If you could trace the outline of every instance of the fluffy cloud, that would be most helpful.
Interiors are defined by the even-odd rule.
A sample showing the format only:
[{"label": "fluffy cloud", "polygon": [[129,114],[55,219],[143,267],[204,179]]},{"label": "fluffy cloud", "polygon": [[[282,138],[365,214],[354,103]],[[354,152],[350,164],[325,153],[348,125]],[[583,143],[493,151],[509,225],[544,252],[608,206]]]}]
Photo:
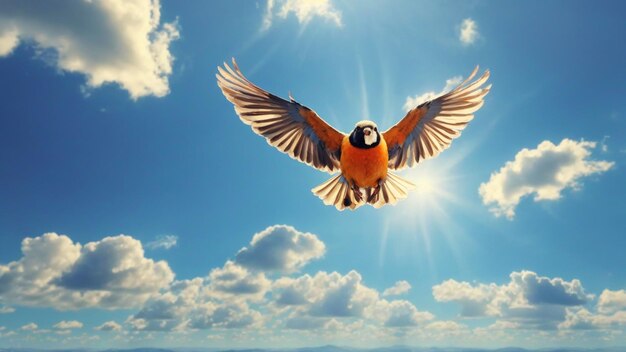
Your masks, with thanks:
[{"label": "fluffy cloud", "polygon": [[53,327],[57,329],[65,330],[70,329],[79,329],[83,327],[83,323],[78,321],[73,320],[75,321],[61,321],[54,325]]},{"label": "fluffy cloud", "polygon": [[305,275],[296,278],[284,277],[279,279],[274,283],[272,291],[273,303],[281,313],[288,316],[284,326],[291,329],[326,329],[332,325],[345,325],[344,321],[354,321],[380,328],[404,328],[415,327],[424,322],[435,318],[431,313],[418,310],[411,302],[403,300],[395,300],[389,301],[381,298],[377,291],[363,284],[361,275],[354,270],[346,274],[319,272],[313,276]]},{"label": "fluffy cloud", "polygon": [[461,316],[467,317],[486,316],[494,316],[499,314],[498,303],[495,298],[501,288],[494,284],[481,284],[473,285],[467,282],[460,282],[450,279],[432,287],[432,292],[434,297],[437,301],[444,302],[458,302],[461,306]]},{"label": "fluffy cloud", "polygon": [[242,248],[236,255],[236,262],[241,265],[253,269],[267,271],[282,271],[291,272],[298,269],[310,261],[321,257],[325,252],[325,244],[312,234],[299,232],[291,226],[279,225],[269,227],[263,231],[254,235],[249,247]]},{"label": "fluffy cloud", "polygon": [[[306,330],[328,330],[356,322],[390,329],[414,327],[421,323],[435,318],[431,313],[420,311],[411,303],[407,301],[381,299],[379,292],[365,285],[362,277],[357,271],[351,271],[346,274],[321,272],[292,277],[290,273],[323,254],[325,246],[315,235],[300,232],[288,226],[273,226],[253,236],[250,246],[237,252],[236,261],[228,261],[221,267],[211,270],[207,276],[173,282],[167,290],[149,300],[140,311],[126,320],[133,330],[154,331],[178,331],[219,328],[226,329],[236,329],[267,326],[266,324],[281,324],[285,329]],[[406,282],[399,282],[395,287],[396,294],[408,290]],[[265,275],[265,270],[284,274],[273,281]]]},{"label": "fluffy cloud", "polygon": [[508,162],[497,172],[492,173],[489,181],[480,185],[479,192],[485,205],[490,206],[490,211],[497,216],[505,215],[509,220],[515,216],[515,208],[523,197],[535,193],[534,201],[559,199],[563,190],[567,188],[580,188],[580,178],[594,174],[605,172],[614,166],[614,162],[590,160],[591,150],[596,147],[596,142],[580,141],[565,139],[556,145],[549,141],[544,141],[535,149],[523,149],[517,153],[514,160]]},{"label": "fluffy cloud", "polygon": [[[180,37],[176,22],[161,24],[160,4],[158,0],[77,1],[52,3],[33,0],[0,2],[0,56],[9,55],[18,44],[20,39],[33,40],[39,50],[54,50],[54,63],[60,70],[79,73],[86,76],[86,87],[96,88],[108,83],[116,83],[129,92],[133,99],[149,95],[161,97],[169,93],[168,77],[172,71],[173,57],[169,49],[170,43]],[[68,17],[68,13],[75,14]]]},{"label": "fluffy cloud", "polygon": [[404,111],[407,112],[424,102],[434,99],[443,94],[446,93],[454,88],[463,81],[461,76],[456,76],[446,80],[446,84],[442,90],[438,94],[434,91],[429,91],[422,94],[416,95],[412,97],[411,96],[407,97],[405,102],[403,106]]},{"label": "fluffy cloud", "polygon": [[428,312],[417,311],[417,308],[412,303],[405,300],[400,300],[390,301],[382,300],[377,303],[376,314],[375,316],[384,320],[384,327],[407,327],[416,326],[420,323],[434,319],[434,315]]},{"label": "fluffy cloud", "polygon": [[566,320],[558,326],[562,329],[578,330],[597,329],[607,329],[614,328],[618,326],[626,326],[626,291],[622,290],[614,291],[606,289],[601,293],[598,299],[595,313],[583,308],[578,308],[568,309]]},{"label": "fluffy cloud", "polygon": [[234,300],[231,295],[220,301],[219,295],[215,295],[208,279],[196,278],[192,280],[177,281],[171,286],[170,290],[148,301],[140,311],[132,316],[127,321],[134,330],[161,331],[183,330],[188,328],[195,329],[224,328],[240,328],[253,325],[261,321],[261,314],[251,309],[245,300]]},{"label": "fluffy cloud", "polygon": [[478,27],[475,21],[470,18],[467,18],[462,21],[459,34],[459,39],[463,45],[470,45],[474,43],[477,39],[479,35],[478,31]]},{"label": "fluffy cloud", "polygon": [[295,278],[283,277],[275,282],[272,292],[275,297],[275,303],[280,306],[298,306],[298,311],[310,316],[329,317],[362,317],[366,307],[378,301],[378,295],[376,291],[363,285],[361,275],[354,270],[345,275],[335,272],[331,273],[319,272],[313,276],[305,275]]},{"label": "fluffy cloud", "polygon": [[497,317],[502,320],[517,323],[527,328],[548,329],[553,329],[565,319],[567,307],[579,307],[589,302],[594,296],[586,293],[579,280],[566,281],[560,278],[552,278],[542,277],[531,271],[511,272],[509,283],[504,285],[488,284],[474,284],[449,280],[433,287],[433,295],[436,300],[442,302],[458,302],[461,306],[461,316],[470,317],[490,316]]},{"label": "fluffy cloud", "polygon": [[335,24],[336,26],[341,27],[342,23],[341,13],[332,5],[331,0],[268,0],[265,14],[263,21],[262,30],[266,30],[270,28],[273,22],[274,15],[281,19],[286,19],[290,14],[294,14],[301,25],[306,25],[315,17],[320,17]]},{"label": "fluffy cloud", "polygon": [[95,328],[95,330],[100,331],[120,331],[122,330],[122,326],[114,321],[108,321]]},{"label": "fluffy cloud", "polygon": [[7,265],[0,265],[0,297],[2,301],[18,305],[49,307],[63,310],[90,307],[115,308],[126,308],[139,306],[151,296],[167,286],[173,280],[174,275],[165,261],[156,262],[144,257],[144,252],[140,242],[128,236],[107,237],[100,241],[88,243],[83,246],[72,241],[68,236],[49,233],[35,238],[25,238],[22,243],[23,258]]},{"label": "fluffy cloud", "polygon": [[606,289],[600,294],[598,301],[598,311],[602,313],[613,313],[619,311],[626,311],[626,290],[622,290],[614,291]]},{"label": "fluffy cloud", "polygon": [[166,235],[162,236],[159,236],[153,241],[146,243],[145,247],[151,249],[164,249],[168,250],[177,245],[178,237],[179,236],[171,235]]},{"label": "fluffy cloud", "polygon": [[404,280],[400,280],[402,281],[397,281],[392,287],[388,288],[383,292],[383,296],[390,296],[401,295],[406,293],[411,289],[411,285],[406,281]]},{"label": "fluffy cloud", "polygon": [[605,314],[597,313],[595,314],[586,309],[583,308],[579,309],[571,309],[567,311],[566,320],[559,324],[559,329],[568,330],[578,330],[601,329],[608,329],[626,325],[626,311],[619,311],[612,314]]},{"label": "fluffy cloud", "polygon": [[231,261],[227,261],[223,268],[217,268],[212,270],[209,275],[209,285],[214,295],[219,296],[227,295],[254,298],[261,298],[270,287],[270,282],[263,273],[259,272],[253,273]]}]

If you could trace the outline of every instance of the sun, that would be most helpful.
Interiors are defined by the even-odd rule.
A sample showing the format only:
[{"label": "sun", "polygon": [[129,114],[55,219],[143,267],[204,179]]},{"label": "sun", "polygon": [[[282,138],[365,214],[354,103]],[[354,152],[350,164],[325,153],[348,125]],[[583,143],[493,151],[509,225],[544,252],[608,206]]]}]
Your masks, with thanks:
[{"label": "sun", "polygon": [[468,186],[463,183],[463,178],[455,168],[457,162],[448,158],[437,160],[430,160],[407,172],[402,175],[415,184],[416,188],[410,192],[408,198],[402,200],[390,211],[386,213],[385,223],[383,227],[379,257],[379,264],[384,265],[385,257],[390,256],[406,258],[412,260],[417,257],[426,259],[432,271],[436,271],[433,255],[433,246],[436,241],[444,241],[454,257],[449,259],[463,263],[463,244],[466,240],[462,226],[456,222],[452,212],[461,207],[471,211],[471,206],[459,197],[459,189]]}]

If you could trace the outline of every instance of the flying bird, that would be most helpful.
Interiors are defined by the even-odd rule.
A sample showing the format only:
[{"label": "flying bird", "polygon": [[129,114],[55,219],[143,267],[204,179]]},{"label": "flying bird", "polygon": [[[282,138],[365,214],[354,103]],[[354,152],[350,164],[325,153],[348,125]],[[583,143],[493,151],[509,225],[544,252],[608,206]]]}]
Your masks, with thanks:
[{"label": "flying bird", "polygon": [[297,102],[289,94],[289,101],[269,93],[251,82],[244,76],[233,57],[232,67],[225,63],[222,67],[218,67],[217,82],[226,98],[233,104],[236,112],[244,123],[250,125],[254,132],[266,138],[268,143],[293,158],[320,170],[337,175],[311,190],[326,204],[335,206],[339,210],[349,209],[353,210],[365,204],[378,208],[386,204],[395,204],[399,199],[406,198],[409,190],[415,187],[411,182],[391,172],[413,166],[423,160],[434,157],[447,148],[473,118],[473,113],[481,107],[492,85],[484,86],[489,77],[488,69],[478,78],[472,81],[478,71],[478,65],[466,80],[450,91],[436,98],[421,104],[409,111],[403,119],[382,134],[374,122],[366,120],[358,122],[350,134],[342,133],[328,124],[313,110]]}]

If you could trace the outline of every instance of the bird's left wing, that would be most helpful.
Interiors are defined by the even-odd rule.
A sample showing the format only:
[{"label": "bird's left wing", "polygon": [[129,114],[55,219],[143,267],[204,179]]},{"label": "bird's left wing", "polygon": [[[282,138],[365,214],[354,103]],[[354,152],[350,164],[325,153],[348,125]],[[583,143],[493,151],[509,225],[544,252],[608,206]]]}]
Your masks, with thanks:
[{"label": "bird's left wing", "polygon": [[442,151],[450,146],[453,139],[458,137],[469,121],[473,120],[473,113],[483,105],[483,99],[490,89],[491,85],[482,88],[489,77],[488,69],[479,79],[471,82],[478,70],[477,66],[468,78],[451,91],[437,98],[422,104],[409,111],[403,119],[387,131],[382,134],[388,146],[389,156],[388,168],[393,169],[401,169],[405,167],[410,167],[424,159],[435,157]]},{"label": "bird's left wing", "polygon": [[241,72],[233,58],[233,68],[224,62],[224,67],[218,67],[217,81],[220,88],[227,99],[234,104],[235,110],[243,122],[251,126],[254,132],[266,138],[268,143],[295,159],[321,170],[331,173],[339,170],[340,149],[344,135],[328,124],[312,110],[298,103],[290,97],[290,101],[285,100],[270,93],[260,88],[248,80]]}]

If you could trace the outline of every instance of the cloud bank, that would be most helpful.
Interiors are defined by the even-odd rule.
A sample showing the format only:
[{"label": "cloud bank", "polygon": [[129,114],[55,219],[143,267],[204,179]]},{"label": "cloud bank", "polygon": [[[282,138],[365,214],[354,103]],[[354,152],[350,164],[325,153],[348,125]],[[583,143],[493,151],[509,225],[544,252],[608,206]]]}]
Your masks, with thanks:
[{"label": "cloud bank", "polygon": [[[176,281],[167,263],[146,258],[141,243],[132,237],[123,235],[108,237],[82,245],[65,236],[52,233],[23,240],[21,259],[0,266],[0,303],[15,306],[49,307],[61,310],[88,308],[113,309],[134,309],[122,323],[111,320],[84,325],[81,321],[67,319],[43,327],[35,321],[2,332],[1,338],[16,340],[25,336],[53,336],[68,343],[107,335],[123,341],[146,338],[157,332],[191,333],[205,330],[213,338],[236,338],[251,341],[250,334],[276,339],[287,336],[335,338],[393,342],[399,338],[420,341],[468,341],[474,339],[497,338],[503,341],[519,333],[539,338],[565,336],[576,331],[591,330],[605,337],[626,326],[626,291],[605,289],[598,297],[586,291],[580,280],[545,276],[526,270],[512,272],[504,283],[471,282],[448,279],[432,287],[434,302],[459,305],[454,317],[438,317],[408,300],[392,297],[408,293],[412,286],[402,279],[382,292],[369,285],[359,271],[297,273],[310,262],[323,256],[326,247],[316,234],[302,232],[290,226],[275,225],[255,234],[249,243],[221,266],[212,269],[204,276]],[[96,335],[75,334],[83,328],[93,331]],[[463,323],[477,317],[478,323]]]}]

